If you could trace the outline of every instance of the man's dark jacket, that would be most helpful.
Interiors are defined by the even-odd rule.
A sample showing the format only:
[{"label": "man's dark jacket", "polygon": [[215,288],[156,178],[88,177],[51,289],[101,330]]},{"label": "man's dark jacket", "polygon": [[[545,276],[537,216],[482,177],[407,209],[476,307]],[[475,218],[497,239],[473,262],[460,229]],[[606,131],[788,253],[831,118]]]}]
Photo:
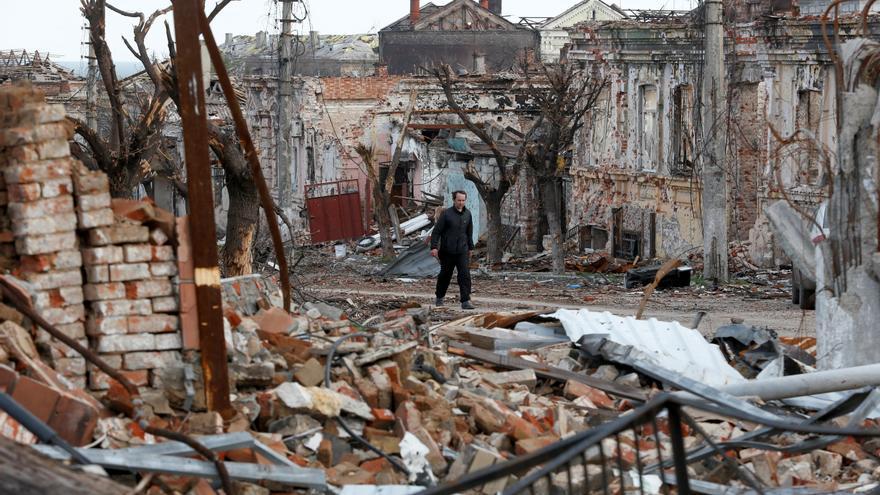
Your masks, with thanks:
[{"label": "man's dark jacket", "polygon": [[431,238],[431,249],[438,249],[442,252],[449,254],[463,254],[474,248],[472,239],[473,225],[471,214],[469,210],[465,208],[460,212],[453,207],[445,209],[435,223]]}]

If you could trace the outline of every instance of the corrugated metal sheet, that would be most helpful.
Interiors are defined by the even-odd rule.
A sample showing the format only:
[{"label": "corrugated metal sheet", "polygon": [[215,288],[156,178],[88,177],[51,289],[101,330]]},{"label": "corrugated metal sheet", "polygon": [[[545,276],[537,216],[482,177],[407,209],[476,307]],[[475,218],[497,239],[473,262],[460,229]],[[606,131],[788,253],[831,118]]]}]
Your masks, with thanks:
[{"label": "corrugated metal sheet", "polygon": [[676,322],[662,322],[655,319],[637,320],[632,317],[622,317],[606,312],[592,312],[586,309],[576,311],[561,309],[549,316],[560,320],[572,342],[576,342],[585,335],[603,335],[608,339],[619,344],[636,348],[652,359],[653,364],[676,372],[710,386],[717,387],[746,380],[743,376],[727,363],[717,345],[711,344],[696,330],[687,328]]}]

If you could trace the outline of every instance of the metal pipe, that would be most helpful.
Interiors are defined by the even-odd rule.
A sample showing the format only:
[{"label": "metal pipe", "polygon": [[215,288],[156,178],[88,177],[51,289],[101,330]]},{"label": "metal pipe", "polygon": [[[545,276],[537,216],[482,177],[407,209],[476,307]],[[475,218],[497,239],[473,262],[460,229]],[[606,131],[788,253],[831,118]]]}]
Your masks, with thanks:
[{"label": "metal pipe", "polygon": [[64,440],[50,427],[17,402],[9,395],[4,392],[0,391],[0,410],[2,410],[36,436],[41,442],[59,447],[69,454],[73,460],[80,464],[86,465],[91,463],[89,460]]},{"label": "metal pipe", "polygon": [[851,390],[867,386],[880,386],[880,364],[872,364],[863,366],[815,372],[761,380],[752,380],[741,383],[727,385],[719,388],[720,391],[739,397],[757,397],[763,400],[772,400]]}]

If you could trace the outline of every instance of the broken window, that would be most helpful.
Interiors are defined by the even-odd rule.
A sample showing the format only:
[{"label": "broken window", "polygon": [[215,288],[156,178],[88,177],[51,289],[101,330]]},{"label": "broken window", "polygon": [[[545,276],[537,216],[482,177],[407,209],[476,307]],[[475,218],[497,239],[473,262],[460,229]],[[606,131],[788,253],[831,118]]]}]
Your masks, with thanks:
[{"label": "broken window", "polygon": [[678,85],[673,92],[672,133],[672,149],[669,173],[674,176],[690,176],[693,170],[693,142],[692,135],[693,88],[689,85]]},{"label": "broken window", "polygon": [[316,172],[314,151],[312,146],[308,146],[306,149],[307,171],[308,183],[316,183]]},{"label": "broken window", "polygon": [[641,85],[639,91],[639,120],[638,124],[639,140],[639,165],[642,170],[654,171],[657,167],[658,146],[657,131],[657,120],[658,98],[657,87],[654,85]]},{"label": "broken window", "polygon": [[821,94],[818,90],[807,89],[798,91],[798,101],[796,111],[796,127],[798,131],[799,141],[795,167],[798,175],[798,184],[816,185],[819,183],[822,167],[820,162],[823,156],[819,153],[818,143],[821,114]]}]

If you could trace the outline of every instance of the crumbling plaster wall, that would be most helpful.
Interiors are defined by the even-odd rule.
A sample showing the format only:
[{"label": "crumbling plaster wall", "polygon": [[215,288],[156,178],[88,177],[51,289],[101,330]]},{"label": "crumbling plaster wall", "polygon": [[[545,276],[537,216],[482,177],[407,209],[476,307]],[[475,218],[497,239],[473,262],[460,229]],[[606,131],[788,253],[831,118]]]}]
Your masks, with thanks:
[{"label": "crumbling plaster wall", "polygon": [[[638,23],[623,21],[604,25],[581,25],[568,57],[598,67],[609,76],[610,86],[577,139],[572,169],[576,178],[569,210],[569,226],[594,225],[611,230],[613,208],[637,208],[657,213],[656,244],[658,256],[671,256],[701,245],[698,164],[701,130],[708,125],[698,117],[702,66],[702,37],[699,29],[686,23]],[[834,80],[815,20],[799,20],[744,23],[729,26],[727,40],[729,85],[728,94],[728,183],[732,240],[773,242],[772,236],[756,234],[753,229],[764,228],[763,206],[785,195],[811,209],[822,199],[822,160],[833,166],[834,154],[815,150],[833,150],[837,143],[834,128]],[[809,154],[804,146],[783,146],[778,137],[787,139],[801,128],[817,148]],[[778,252],[773,245],[756,246],[755,251]],[[774,265],[786,261],[773,255],[764,264]],[[688,149],[688,161],[682,161],[682,145]]]},{"label": "crumbling plaster wall", "polygon": [[[459,137],[473,143],[481,142],[473,133],[461,128],[461,121],[450,108],[441,87],[433,77],[415,77],[405,79],[388,96],[376,114],[372,129],[386,122],[401,121],[408,105],[411,91],[416,90],[416,100],[411,121],[411,135],[424,137],[424,151],[419,153],[415,190],[416,197],[421,197],[421,190],[443,197],[450,204],[450,193],[461,186],[472,188],[472,184],[461,182],[463,169],[471,159],[480,176],[491,183],[497,184],[498,173],[494,158],[483,156],[465,157],[448,149],[445,143],[447,137]],[[459,78],[455,91],[458,103],[478,125],[487,125],[494,137],[509,128],[523,132],[530,123],[528,109],[532,108],[532,103],[519,79],[513,74]],[[502,206],[502,223],[513,229],[520,226],[520,234],[529,242],[534,242],[537,231],[535,211],[537,198],[532,181],[523,165],[523,172],[515,187],[506,196]],[[472,208],[480,219],[479,232],[484,234],[486,227],[485,206],[473,187],[469,197],[474,201]],[[506,137],[500,140],[505,143],[512,138]],[[432,133],[423,130],[432,127]]]}]

